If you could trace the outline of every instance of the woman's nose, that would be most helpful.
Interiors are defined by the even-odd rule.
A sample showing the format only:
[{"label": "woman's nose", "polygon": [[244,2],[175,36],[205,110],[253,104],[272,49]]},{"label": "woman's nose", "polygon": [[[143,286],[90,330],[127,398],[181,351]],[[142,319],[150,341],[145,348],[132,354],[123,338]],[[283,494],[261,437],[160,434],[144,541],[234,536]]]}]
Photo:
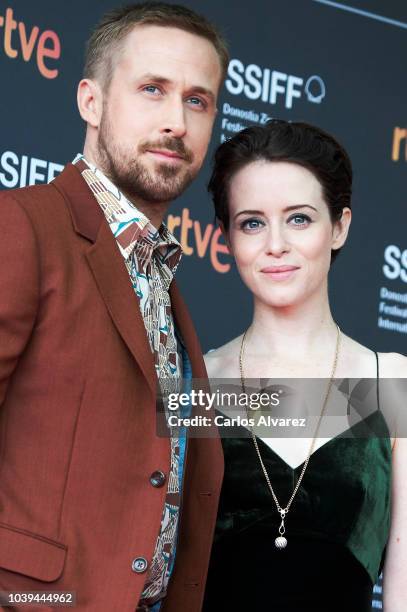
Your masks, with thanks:
[{"label": "woman's nose", "polygon": [[270,226],[268,233],[266,246],[266,250],[267,254],[276,256],[280,256],[289,250],[289,246],[284,228],[278,225],[273,225],[275,226]]}]

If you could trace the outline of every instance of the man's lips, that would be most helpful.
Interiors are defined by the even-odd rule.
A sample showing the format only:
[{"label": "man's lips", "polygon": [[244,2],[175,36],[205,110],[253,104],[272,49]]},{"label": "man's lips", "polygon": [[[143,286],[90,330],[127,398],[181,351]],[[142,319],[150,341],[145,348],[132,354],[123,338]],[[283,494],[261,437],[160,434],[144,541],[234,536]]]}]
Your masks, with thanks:
[{"label": "man's lips", "polygon": [[148,149],[147,152],[163,157],[167,159],[183,160],[185,158],[181,155],[173,151],[162,149]]}]

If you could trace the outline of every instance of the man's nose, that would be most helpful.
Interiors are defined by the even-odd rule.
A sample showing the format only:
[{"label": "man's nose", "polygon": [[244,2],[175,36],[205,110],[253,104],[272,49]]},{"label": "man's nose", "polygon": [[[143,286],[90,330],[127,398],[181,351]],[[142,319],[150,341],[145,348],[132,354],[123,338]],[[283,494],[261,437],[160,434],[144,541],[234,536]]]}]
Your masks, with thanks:
[{"label": "man's nose", "polygon": [[182,138],[186,133],[185,107],[182,99],[174,97],[168,99],[167,103],[163,109],[163,118],[162,122],[161,133],[178,138]]}]

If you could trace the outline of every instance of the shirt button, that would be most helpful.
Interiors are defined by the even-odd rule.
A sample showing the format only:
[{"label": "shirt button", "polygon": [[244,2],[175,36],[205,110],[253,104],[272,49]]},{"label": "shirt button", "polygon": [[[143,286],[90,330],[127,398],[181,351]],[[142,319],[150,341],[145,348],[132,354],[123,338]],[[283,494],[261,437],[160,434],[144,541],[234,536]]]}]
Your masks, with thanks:
[{"label": "shirt button", "polygon": [[166,480],[166,475],[161,471],[156,471],[152,473],[150,477],[150,481],[151,485],[157,488],[162,487],[164,484]]},{"label": "shirt button", "polygon": [[138,557],[140,558],[135,558],[132,562],[132,570],[136,573],[143,573],[147,570],[148,564],[147,560],[142,557]]}]

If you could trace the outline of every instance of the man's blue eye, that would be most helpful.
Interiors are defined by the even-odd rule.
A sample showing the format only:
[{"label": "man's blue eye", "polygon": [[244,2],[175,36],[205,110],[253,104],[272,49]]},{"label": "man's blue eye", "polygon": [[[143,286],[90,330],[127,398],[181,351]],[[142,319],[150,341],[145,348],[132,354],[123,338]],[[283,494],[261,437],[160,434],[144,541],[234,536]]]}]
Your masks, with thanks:
[{"label": "man's blue eye", "polygon": [[147,91],[151,93],[156,93],[154,92],[159,91],[157,87],[152,85],[149,85],[144,87],[144,90]]},{"label": "man's blue eye", "polygon": [[196,97],[190,97],[188,100],[195,106],[204,106],[204,102],[200,99]]}]

